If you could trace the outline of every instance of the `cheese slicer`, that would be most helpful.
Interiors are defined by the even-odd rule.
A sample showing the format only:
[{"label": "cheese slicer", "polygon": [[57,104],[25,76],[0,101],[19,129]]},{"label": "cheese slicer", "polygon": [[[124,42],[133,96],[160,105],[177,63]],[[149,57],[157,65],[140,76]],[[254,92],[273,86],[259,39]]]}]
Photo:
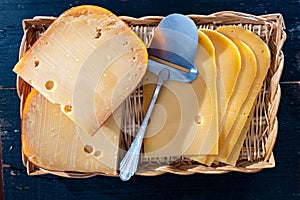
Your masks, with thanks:
[{"label": "cheese slicer", "polygon": [[129,149],[120,164],[120,176],[121,180],[126,181],[130,179],[132,175],[136,172],[139,160],[140,152],[141,147],[148,123],[150,117],[162,85],[167,80],[182,82],[192,82],[196,77],[198,72],[196,67],[194,64],[194,60],[198,43],[198,34],[197,27],[191,19],[181,14],[171,14],[166,17],[160,22],[155,30],[154,36],[148,49],[149,58],[148,65],[148,70],[158,76],[158,82],[151,101],[143,121]]}]

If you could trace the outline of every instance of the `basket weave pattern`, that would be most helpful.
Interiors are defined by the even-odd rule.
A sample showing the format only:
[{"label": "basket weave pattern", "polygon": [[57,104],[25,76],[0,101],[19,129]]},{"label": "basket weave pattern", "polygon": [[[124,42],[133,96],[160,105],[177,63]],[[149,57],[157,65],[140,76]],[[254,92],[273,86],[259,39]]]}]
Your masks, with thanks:
[{"label": "basket weave pattern", "polygon": [[[231,166],[223,164],[215,165],[208,167],[192,161],[184,157],[175,157],[141,158],[138,174],[150,176],[162,174],[167,172],[176,174],[211,173],[216,174],[234,171],[246,172],[250,173],[257,172],[265,168],[270,168],[275,166],[275,160],[272,152],[278,131],[277,113],[280,100],[281,91],[279,81],[283,68],[284,58],[281,50],[286,37],[284,30],[284,23],[281,14],[274,14],[258,16],[235,12],[219,12],[209,15],[188,15],[196,24],[198,28],[211,29],[215,29],[220,26],[225,25],[235,25],[243,27],[253,32],[263,39],[270,49],[271,55],[271,65],[268,73],[256,102],[252,119],[236,166]],[[134,93],[125,100],[125,112],[121,129],[121,137],[120,148],[127,150],[130,146],[139,127],[143,119],[143,107],[142,102],[143,94],[142,87],[138,87]],[[35,17],[34,19],[24,20],[23,25],[25,33],[20,48],[20,57],[26,52],[55,19],[51,17]],[[150,41],[154,33],[155,28],[163,17],[155,16],[135,18],[123,16],[119,17],[128,24],[132,29],[144,42],[147,45]],[[78,178],[89,177],[96,174],[56,172],[52,172],[42,169],[38,169],[23,156],[23,162],[27,169],[28,174],[33,175],[39,174],[52,173],[57,175]],[[25,100],[31,89],[29,85],[18,76],[17,83],[17,90],[21,101],[20,110],[22,112]],[[120,153],[120,158],[124,157]]]}]

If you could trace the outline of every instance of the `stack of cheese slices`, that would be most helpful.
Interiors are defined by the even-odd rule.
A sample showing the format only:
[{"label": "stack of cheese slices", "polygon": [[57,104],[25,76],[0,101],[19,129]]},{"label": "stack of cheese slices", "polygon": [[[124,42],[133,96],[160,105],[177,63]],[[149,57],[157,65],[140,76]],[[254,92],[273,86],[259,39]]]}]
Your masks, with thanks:
[{"label": "stack of cheese slices", "polygon": [[[262,88],[263,82],[267,74],[270,64],[270,53],[268,47],[263,40],[253,33],[240,27],[230,26],[224,26],[216,29],[216,31],[202,30],[205,35],[211,40],[215,49],[215,58],[217,70],[218,121],[219,132],[218,143],[218,155],[205,156],[200,158],[193,156],[192,158],[209,166],[214,162],[216,163],[221,162],[232,165],[236,164],[247,133],[252,116],[257,97]],[[225,51],[229,49],[229,46],[236,47],[231,50],[235,51],[239,61],[231,60],[225,55]]]},{"label": "stack of cheese slices", "polygon": [[[182,155],[209,166],[214,163],[218,164],[220,162],[232,165],[236,164],[249,126],[256,100],[268,71],[270,64],[270,53],[268,47],[263,40],[253,33],[241,27],[233,26],[223,26],[213,30],[208,30],[202,29],[198,31],[199,40],[198,50],[194,62],[197,67],[199,74],[195,81],[191,83],[178,83],[170,81],[166,82],[158,99],[156,108],[154,109],[144,143],[145,157],[172,156],[178,156]],[[157,78],[152,74],[148,72],[144,79],[144,106],[146,110],[154,90],[154,84]]]},{"label": "stack of cheese slices", "polygon": [[[79,6],[64,12],[26,53],[15,66],[14,71],[33,88],[26,100],[22,115],[22,151],[29,161],[38,167],[52,171],[64,171],[115,174],[117,173],[121,123],[124,114],[123,103],[143,79],[144,110],[149,104],[157,78],[149,72],[146,73],[148,56],[146,46],[125,23],[109,11],[95,6]],[[182,83],[167,81],[160,94],[149,124],[144,142],[144,157],[185,156],[206,165],[220,162],[235,165],[247,131],[255,103],[270,65],[270,54],[267,45],[255,34],[243,28],[235,26],[224,26],[214,30],[198,30],[199,42],[195,61],[199,74],[192,83]]]}]

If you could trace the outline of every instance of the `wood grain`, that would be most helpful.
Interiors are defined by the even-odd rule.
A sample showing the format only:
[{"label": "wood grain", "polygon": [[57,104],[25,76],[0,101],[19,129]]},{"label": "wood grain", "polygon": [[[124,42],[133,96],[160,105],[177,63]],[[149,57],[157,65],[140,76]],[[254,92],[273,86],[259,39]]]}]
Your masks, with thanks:
[{"label": "wood grain", "polygon": [[[184,1],[175,0],[171,1],[151,0],[118,0],[114,1],[102,0],[77,1],[41,0],[2,0],[0,5],[0,124],[2,147],[4,194],[6,199],[89,199],[93,196],[97,199],[134,199],[138,198],[145,199],[229,199],[300,199],[300,153],[299,149],[300,141],[300,50],[300,27],[299,14],[300,2],[295,0],[287,1],[283,0],[265,1],[267,0],[240,1],[236,0]],[[169,174],[156,177],[136,177],[125,183],[116,178],[98,176],[93,178],[78,180],[62,178],[50,175],[33,177],[27,175],[21,161],[19,102],[15,88],[15,76],[12,69],[18,59],[18,50],[23,33],[20,21],[25,18],[31,18],[37,15],[57,16],[66,9],[79,4],[93,4],[105,7],[118,15],[130,15],[136,17],[151,15],[165,15],[176,12],[187,14],[206,14],[223,10],[232,10],[256,14],[275,13],[279,12],[283,14],[287,28],[288,38],[283,49],[285,54],[285,65],[282,77],[282,98],[278,114],[279,126],[279,131],[274,151],[277,166],[273,169],[266,169],[259,173],[251,174],[232,173],[221,175],[204,175],[200,174],[189,176],[180,176]]]}]

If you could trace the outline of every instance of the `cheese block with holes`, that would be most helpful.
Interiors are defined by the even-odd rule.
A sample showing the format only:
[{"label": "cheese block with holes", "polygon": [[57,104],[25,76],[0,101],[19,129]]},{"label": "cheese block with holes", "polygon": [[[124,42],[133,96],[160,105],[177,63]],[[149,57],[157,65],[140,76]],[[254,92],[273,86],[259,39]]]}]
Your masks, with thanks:
[{"label": "cheese block with holes", "polygon": [[29,161],[38,167],[52,171],[88,172],[94,172],[110,174],[116,174],[117,166],[117,160],[119,140],[119,126],[121,122],[120,118],[115,117],[112,115],[96,133],[94,136],[99,144],[97,149],[89,144],[83,144],[79,137],[78,132],[81,131],[79,127],[76,127],[75,123],[62,113],[58,104],[54,104],[49,101],[42,95],[35,90],[32,90],[25,103],[22,119],[22,151]]},{"label": "cheese block with holes", "polygon": [[[235,165],[236,162],[244,141],[247,131],[245,131],[245,125],[251,113],[251,109],[255,103],[258,95],[261,89],[269,68],[270,66],[270,52],[268,47],[266,43],[254,33],[246,29],[240,27],[232,26],[225,26],[217,29],[217,31],[223,34],[232,39],[239,39],[250,47],[254,54],[257,62],[257,71],[256,76],[246,99],[239,111],[238,116],[235,121],[228,135],[224,141],[222,146],[216,159],[221,162],[227,163],[233,165]],[[229,157],[234,157],[232,158],[229,161]],[[236,154],[234,156],[230,154]]]},{"label": "cheese block with holes", "polygon": [[[205,155],[209,153],[214,154],[218,153],[216,144],[218,136],[218,123],[216,83],[216,70],[214,49],[213,45],[207,36],[203,32],[198,32],[198,46],[194,63],[197,68],[199,73],[196,79],[190,83],[182,83],[170,80],[166,81],[162,88],[151,116],[150,122],[148,126],[144,141],[144,149],[145,157],[177,156],[186,155]],[[144,108],[147,109],[150,101],[158,78],[152,73],[148,72],[145,77],[143,90],[144,98]]]},{"label": "cheese block with holes", "polygon": [[[237,81],[233,92],[229,100],[223,121],[224,126],[222,128],[220,132],[218,143],[219,149],[221,148],[224,141],[229,133],[230,130],[233,125],[236,118],[238,117],[239,111],[247,97],[253,82],[256,76],[257,67],[256,60],[255,56],[253,52],[245,43],[240,40],[236,38],[231,38],[232,40],[238,48],[240,52],[241,58],[241,69],[239,73]],[[203,164],[210,166],[214,161],[216,156],[208,156]]]},{"label": "cheese block with holes", "polygon": [[83,129],[87,133],[91,135],[100,127],[125,99],[136,87],[146,72],[147,64],[147,51],[145,46],[135,33],[120,19],[109,11],[100,7],[94,6],[79,6],[70,9],[62,14],[46,31],[32,47],[20,60],[15,67],[14,71],[27,82],[53,103],[59,104],[62,111],[66,115]]}]

